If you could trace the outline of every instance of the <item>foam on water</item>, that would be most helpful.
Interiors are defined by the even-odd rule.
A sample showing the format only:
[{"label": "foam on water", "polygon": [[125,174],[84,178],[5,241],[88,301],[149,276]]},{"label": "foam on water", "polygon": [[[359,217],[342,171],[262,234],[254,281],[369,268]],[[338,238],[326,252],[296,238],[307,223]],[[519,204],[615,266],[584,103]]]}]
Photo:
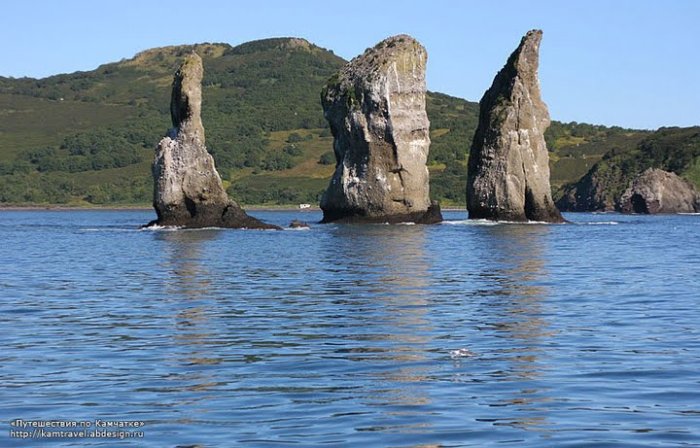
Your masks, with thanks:
[{"label": "foam on water", "polygon": [[445,220],[441,222],[441,224],[450,225],[482,226],[509,225],[555,225],[552,223],[541,221],[527,221],[523,222],[519,221],[497,221],[482,219],[467,219],[463,220]]},{"label": "foam on water", "polygon": [[596,222],[581,222],[575,223],[573,224],[580,225],[617,225],[620,223],[617,221],[600,221]]},{"label": "foam on water", "polygon": [[143,231],[152,231],[156,232],[163,231],[172,231],[183,230],[183,228],[179,226],[163,226],[155,224],[150,226],[142,227],[138,230]]},{"label": "foam on water", "polygon": [[141,230],[142,229],[134,228],[117,228],[101,227],[99,228],[84,228],[78,229],[82,232],[136,232]]},{"label": "foam on water", "polygon": [[463,220],[444,220],[439,224],[448,225],[456,225],[477,226],[492,226],[502,224],[496,221],[482,220],[473,220],[465,219]]},{"label": "foam on water", "polygon": [[458,349],[450,350],[449,354],[452,359],[455,359],[471,357],[475,356],[475,353],[470,350],[466,348],[460,348]]}]

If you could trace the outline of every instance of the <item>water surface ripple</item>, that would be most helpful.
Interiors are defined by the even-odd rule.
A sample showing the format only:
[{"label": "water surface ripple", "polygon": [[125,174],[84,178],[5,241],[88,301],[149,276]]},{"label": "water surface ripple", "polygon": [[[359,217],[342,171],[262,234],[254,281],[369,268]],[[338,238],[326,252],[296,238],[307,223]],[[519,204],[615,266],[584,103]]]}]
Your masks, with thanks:
[{"label": "water surface ripple", "polygon": [[[0,394],[1,446],[136,446],[140,447],[315,446],[411,447],[426,446],[700,446],[700,273],[699,216],[638,216],[570,214],[571,225],[467,223],[464,213],[446,213],[448,222],[436,226],[312,225],[311,230],[237,231],[216,229],[141,231],[137,226],[152,219],[149,211],[4,211],[0,213],[0,343]],[[11,419],[38,420],[136,420],[145,422],[143,439],[19,439],[9,436]],[[255,216],[284,226],[296,217],[313,223],[321,217],[317,212],[256,212]]]}]

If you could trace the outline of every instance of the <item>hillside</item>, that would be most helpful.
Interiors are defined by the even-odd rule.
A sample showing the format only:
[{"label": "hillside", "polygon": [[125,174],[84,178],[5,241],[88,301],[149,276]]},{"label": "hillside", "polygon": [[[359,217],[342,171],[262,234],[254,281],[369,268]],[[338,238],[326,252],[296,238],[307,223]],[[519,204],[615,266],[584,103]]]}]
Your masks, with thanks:
[{"label": "hillside", "polygon": [[688,128],[662,128],[653,133],[645,135],[640,134],[623,140],[613,149],[607,152],[603,156],[579,181],[568,184],[561,189],[557,204],[560,209],[567,211],[610,211],[618,208],[619,198],[635,176],[652,167],[673,172],[689,180],[700,188],[700,127]]},{"label": "hillside", "polygon": [[[317,201],[333,171],[332,140],[319,103],[319,93],[326,80],[346,62],[331,52],[298,38],[277,38],[251,42],[234,47],[217,43],[166,47],[144,51],[127,60],[103,65],[94,70],[37,79],[0,78],[0,204],[149,204],[152,192],[150,165],[154,146],[169,127],[170,82],[183,55],[194,50],[202,56],[205,65],[203,119],[207,134],[207,144],[232,197],[245,204],[291,204]],[[426,98],[432,138],[430,160],[432,196],[447,205],[464,204],[467,153],[478,118],[478,104],[431,91]],[[587,172],[617,141],[634,141],[642,132],[584,124],[554,122],[546,135],[551,152],[553,188],[575,181]]]}]

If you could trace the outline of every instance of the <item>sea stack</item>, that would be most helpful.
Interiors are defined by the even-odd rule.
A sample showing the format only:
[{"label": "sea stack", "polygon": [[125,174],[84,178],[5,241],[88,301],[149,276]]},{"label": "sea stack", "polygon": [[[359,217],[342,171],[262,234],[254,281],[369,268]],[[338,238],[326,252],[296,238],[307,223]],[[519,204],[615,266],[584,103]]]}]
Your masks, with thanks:
[{"label": "sea stack", "polygon": [[540,221],[556,223],[565,222],[552,200],[548,153],[543,133],[551,123],[547,108],[541,98],[538,78],[539,48],[543,31],[533,29],[525,35],[480,101],[480,113],[478,127],[471,147],[468,167],[467,204],[470,219],[481,219],[511,221]]},{"label": "sea stack", "polygon": [[416,40],[406,34],[386,39],[352,60],[328,81],[321,94],[322,106],[333,136],[336,168],[330,183],[321,200],[324,222],[391,222],[437,223],[442,220],[439,205],[429,200],[429,175],[426,163],[430,146],[429,123],[425,107],[427,51]]},{"label": "sea stack", "polygon": [[621,212],[643,214],[690,213],[700,212],[700,195],[693,184],[681,178],[674,173],[658,169],[649,168],[635,178],[626,191],[622,195],[619,202],[619,208]]},{"label": "sea stack", "polygon": [[172,87],[171,112],[173,127],[158,144],[152,168],[154,180],[154,199],[153,203],[158,218],[147,225],[176,226],[190,228],[213,227],[271,229],[279,229],[279,227],[267,224],[247,215],[238,204],[228,198],[214,164],[213,158],[208,152],[205,145],[205,134],[201,119],[203,63],[200,57],[194,52],[187,56],[175,75]]}]

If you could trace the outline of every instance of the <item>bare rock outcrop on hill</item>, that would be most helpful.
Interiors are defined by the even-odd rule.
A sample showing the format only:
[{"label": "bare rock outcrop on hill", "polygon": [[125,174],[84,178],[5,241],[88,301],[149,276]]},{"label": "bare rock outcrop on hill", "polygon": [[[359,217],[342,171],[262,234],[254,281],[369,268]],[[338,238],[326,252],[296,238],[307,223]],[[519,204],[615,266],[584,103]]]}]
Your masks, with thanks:
[{"label": "bare rock outcrop on hill", "polygon": [[627,190],[622,195],[619,202],[619,208],[622,213],[652,214],[663,213],[689,213],[700,212],[700,195],[694,185],[673,173],[657,169],[649,168],[634,179]]},{"label": "bare rock outcrop on hill", "polygon": [[190,53],[174,76],[171,101],[171,112],[173,127],[163,139],[159,142],[152,167],[154,182],[154,199],[153,204],[157,214],[157,219],[148,225],[178,226],[190,228],[213,227],[275,229],[280,227],[267,224],[247,215],[237,203],[229,199],[214,165],[214,160],[205,147],[205,134],[201,119],[201,114],[203,65],[200,57],[195,53]]},{"label": "bare rock outcrop on hill", "polygon": [[439,205],[429,200],[429,175],[426,163],[430,146],[429,123],[425,107],[426,82],[425,77],[427,54],[424,48],[410,36],[400,35],[386,39],[348,63],[337,75],[332,78],[322,92],[322,105],[333,135],[336,169],[321,202],[324,215],[323,222],[346,221],[435,223],[442,220]]},{"label": "bare rock outcrop on hill", "polygon": [[552,200],[548,153],[543,133],[550,125],[549,111],[541,98],[538,76],[539,50],[542,32],[538,30],[532,30],[525,35],[480,101],[480,114],[478,127],[471,147],[468,170],[467,195],[467,205],[470,219],[488,219],[492,220],[565,222]]}]

